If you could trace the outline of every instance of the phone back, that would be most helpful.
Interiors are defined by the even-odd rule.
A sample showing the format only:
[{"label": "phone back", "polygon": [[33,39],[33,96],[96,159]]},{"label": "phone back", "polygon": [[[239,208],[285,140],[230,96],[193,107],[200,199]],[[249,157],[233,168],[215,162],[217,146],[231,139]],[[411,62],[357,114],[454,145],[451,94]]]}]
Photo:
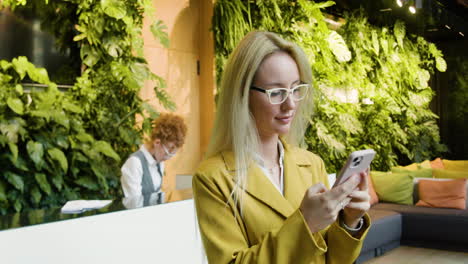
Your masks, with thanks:
[{"label": "phone back", "polygon": [[337,176],[336,182],[335,182],[334,186],[339,185],[347,179],[352,175],[364,171],[368,168],[376,153],[373,149],[367,149],[365,150],[361,150],[352,152],[349,157],[345,165],[341,170]]}]

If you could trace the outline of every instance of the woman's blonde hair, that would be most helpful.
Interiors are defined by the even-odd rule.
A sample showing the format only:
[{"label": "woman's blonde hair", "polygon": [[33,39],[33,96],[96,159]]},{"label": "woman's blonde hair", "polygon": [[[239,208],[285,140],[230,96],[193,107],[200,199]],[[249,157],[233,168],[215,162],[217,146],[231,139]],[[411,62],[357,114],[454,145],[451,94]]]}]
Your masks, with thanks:
[{"label": "woman's blonde hair", "polygon": [[[269,32],[255,31],[247,34],[238,45],[229,58],[224,70],[221,84],[216,116],[212,134],[206,155],[206,157],[212,157],[226,150],[232,150],[234,154],[236,169],[234,180],[235,186],[232,193],[235,203],[240,205],[242,214],[242,202],[243,194],[247,184],[247,170],[253,160],[253,153],[259,153],[259,139],[257,127],[249,108],[249,91],[257,70],[261,63],[267,56],[280,51],[288,53],[295,61],[298,67],[301,82],[312,84],[312,77],[311,68],[306,56],[300,47],[293,43],[285,40],[276,34]],[[309,96],[300,103],[288,134],[285,139],[290,145],[302,145],[304,133],[312,113],[312,97],[309,91]]]}]

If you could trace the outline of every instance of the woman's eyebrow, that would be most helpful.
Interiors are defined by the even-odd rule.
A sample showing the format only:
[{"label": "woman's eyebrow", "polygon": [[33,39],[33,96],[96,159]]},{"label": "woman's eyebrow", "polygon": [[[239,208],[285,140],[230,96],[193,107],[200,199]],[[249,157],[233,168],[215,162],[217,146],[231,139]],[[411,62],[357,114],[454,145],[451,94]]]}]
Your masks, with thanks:
[{"label": "woman's eyebrow", "polygon": [[[283,86],[285,85],[282,83],[277,82],[273,82],[271,83],[267,83],[263,86],[271,87],[275,87],[288,88]],[[295,81],[290,85],[294,85],[292,86],[299,84],[301,82],[299,79]]]}]

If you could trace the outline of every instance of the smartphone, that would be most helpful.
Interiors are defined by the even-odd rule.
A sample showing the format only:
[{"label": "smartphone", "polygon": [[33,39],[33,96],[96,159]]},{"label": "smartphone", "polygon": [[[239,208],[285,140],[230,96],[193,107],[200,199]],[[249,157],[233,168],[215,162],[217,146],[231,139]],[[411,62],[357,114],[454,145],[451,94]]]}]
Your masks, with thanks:
[{"label": "smartphone", "polygon": [[370,165],[376,153],[373,149],[366,149],[352,152],[349,156],[345,164],[337,175],[336,180],[333,186],[334,187],[346,181],[351,175],[365,171]]}]

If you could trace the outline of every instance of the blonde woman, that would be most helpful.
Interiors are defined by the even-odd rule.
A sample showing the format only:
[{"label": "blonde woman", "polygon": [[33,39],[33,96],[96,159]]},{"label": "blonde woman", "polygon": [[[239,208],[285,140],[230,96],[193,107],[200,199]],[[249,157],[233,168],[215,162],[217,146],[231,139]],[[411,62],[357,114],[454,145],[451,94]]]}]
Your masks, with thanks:
[{"label": "blonde woman", "polygon": [[358,256],[365,236],[370,225],[370,220],[366,212],[369,208],[366,173],[357,174],[341,185],[330,190],[323,161],[317,155],[297,147],[303,136],[312,106],[311,86],[312,78],[310,66],[303,51],[296,45],[268,32],[252,32],[245,36],[231,56],[224,71],[214,128],[206,159],[200,165],[193,179],[193,189],[199,225],[209,263],[352,263]]}]

